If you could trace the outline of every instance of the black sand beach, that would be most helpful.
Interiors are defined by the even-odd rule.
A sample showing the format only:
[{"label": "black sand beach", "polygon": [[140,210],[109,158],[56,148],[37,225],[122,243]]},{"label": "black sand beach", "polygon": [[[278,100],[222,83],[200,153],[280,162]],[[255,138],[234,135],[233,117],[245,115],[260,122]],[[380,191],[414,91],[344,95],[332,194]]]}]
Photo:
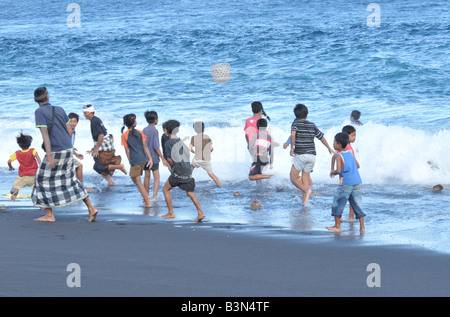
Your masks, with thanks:
[{"label": "black sand beach", "polygon": [[[280,236],[250,234],[242,230],[235,230],[225,224],[219,229],[204,224],[178,223],[160,220],[155,217],[132,216],[126,221],[110,221],[99,213],[96,223],[87,223],[87,216],[55,211],[57,223],[39,223],[32,220],[41,213],[34,208],[9,208],[0,210],[0,252],[1,256],[0,279],[0,296],[17,297],[98,297],[268,297],[303,297],[316,296],[333,297],[362,296],[367,297],[390,296],[445,296],[450,296],[450,256],[425,250],[400,247],[362,246],[331,239],[327,242],[316,243],[309,239],[292,239]],[[378,263],[380,287],[369,287],[366,280],[373,271],[366,271],[369,263]],[[78,263],[80,287],[69,287],[66,280],[73,270],[66,270],[70,263]]]}]

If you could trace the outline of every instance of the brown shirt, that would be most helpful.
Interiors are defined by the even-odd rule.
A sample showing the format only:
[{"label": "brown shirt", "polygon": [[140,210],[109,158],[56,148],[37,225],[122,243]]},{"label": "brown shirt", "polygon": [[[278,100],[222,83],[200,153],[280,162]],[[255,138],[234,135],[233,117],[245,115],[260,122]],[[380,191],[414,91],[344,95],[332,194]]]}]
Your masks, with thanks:
[{"label": "brown shirt", "polygon": [[210,161],[211,159],[211,155],[212,141],[208,135],[204,134],[198,134],[195,136],[191,137],[191,142],[190,142],[194,147],[195,155],[194,159],[197,160],[201,160]]}]

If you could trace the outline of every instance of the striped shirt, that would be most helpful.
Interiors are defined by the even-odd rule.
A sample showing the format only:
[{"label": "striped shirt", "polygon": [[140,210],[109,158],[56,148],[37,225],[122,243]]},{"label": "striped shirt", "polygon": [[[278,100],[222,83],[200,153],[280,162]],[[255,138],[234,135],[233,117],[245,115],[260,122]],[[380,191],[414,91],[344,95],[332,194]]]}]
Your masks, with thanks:
[{"label": "striped shirt", "polygon": [[311,154],[316,155],[315,145],[314,140],[315,137],[320,140],[324,137],[324,134],[318,129],[314,123],[304,120],[295,119],[291,127],[291,132],[295,130],[296,134],[294,148],[294,154]]}]

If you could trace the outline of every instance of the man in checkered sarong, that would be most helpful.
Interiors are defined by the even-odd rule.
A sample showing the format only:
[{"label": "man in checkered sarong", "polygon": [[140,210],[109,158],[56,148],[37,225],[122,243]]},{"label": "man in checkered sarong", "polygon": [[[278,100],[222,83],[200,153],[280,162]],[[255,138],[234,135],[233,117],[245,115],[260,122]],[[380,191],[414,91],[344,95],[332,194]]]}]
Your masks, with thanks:
[{"label": "man in checkered sarong", "polygon": [[86,190],[76,176],[74,164],[72,138],[71,137],[72,131],[69,118],[62,107],[52,106],[49,102],[49,95],[46,87],[40,87],[35,90],[34,95],[34,100],[39,104],[39,108],[35,112],[35,117],[36,127],[40,129],[44,142],[43,146],[46,153],[36,176],[36,183],[32,193],[33,205],[45,209],[45,215],[34,220],[39,221],[55,222],[55,218],[52,209],[65,206],[72,203],[82,200],[86,204],[89,214],[89,222],[94,222],[98,211],[92,204],[89,198]]}]

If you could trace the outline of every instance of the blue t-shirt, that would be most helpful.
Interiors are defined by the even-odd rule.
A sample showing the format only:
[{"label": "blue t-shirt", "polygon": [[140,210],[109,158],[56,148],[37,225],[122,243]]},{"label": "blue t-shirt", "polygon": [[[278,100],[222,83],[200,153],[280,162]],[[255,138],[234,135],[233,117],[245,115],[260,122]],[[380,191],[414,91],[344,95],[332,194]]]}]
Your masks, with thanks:
[{"label": "blue t-shirt", "polygon": [[[66,150],[69,150],[73,148],[72,139],[69,133],[66,125],[70,120],[67,115],[63,108],[58,106],[54,106],[55,108],[54,122],[52,130],[50,134],[51,151],[54,152]],[[52,118],[52,106],[49,102],[40,106],[35,112],[35,123],[37,128],[43,127],[47,127],[47,129],[50,127]]]},{"label": "blue t-shirt", "polygon": [[154,125],[149,125],[143,129],[143,134],[147,137],[146,142],[146,144],[149,150],[152,160],[153,163],[159,163],[160,161],[159,155],[156,152],[156,150],[160,149],[160,144],[158,135],[158,131]]},{"label": "blue t-shirt", "polygon": [[362,181],[358,171],[357,165],[353,155],[351,151],[348,151],[344,152],[339,152],[342,157],[344,161],[344,169],[341,169],[341,171],[340,175],[342,178],[342,184],[340,185],[357,185],[362,183]]}]

